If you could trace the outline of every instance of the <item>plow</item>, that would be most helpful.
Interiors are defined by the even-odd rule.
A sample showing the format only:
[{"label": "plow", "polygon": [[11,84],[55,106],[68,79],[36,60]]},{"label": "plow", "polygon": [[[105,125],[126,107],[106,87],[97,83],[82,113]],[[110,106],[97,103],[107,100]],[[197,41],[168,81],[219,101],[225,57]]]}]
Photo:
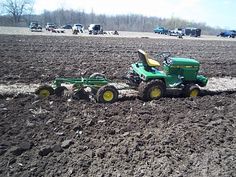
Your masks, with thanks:
[{"label": "plow", "polygon": [[73,92],[74,97],[78,98],[79,99],[89,99],[89,97],[93,97],[97,102],[106,103],[112,103],[118,100],[118,89],[114,86],[113,86],[111,81],[109,80],[103,75],[99,73],[95,73],[90,76],[91,77],[83,78],[85,77],[75,78],[56,78],[51,86],[47,85],[40,86],[36,91],[35,93],[41,97],[47,97],[54,94],[57,96],[62,96],[66,94],[66,92]]},{"label": "plow", "polygon": [[[56,78],[51,85],[43,85],[37,88],[35,92],[39,97],[47,97],[51,95],[63,96],[68,91],[72,92],[75,97],[81,99],[87,99],[91,97],[100,103],[112,103],[117,101],[119,96],[120,91],[129,89],[138,92],[138,97],[144,101],[156,100],[166,95],[168,90],[180,90],[183,96],[188,97],[197,97],[200,93],[200,87],[205,87],[208,81],[207,77],[198,74],[200,68],[200,64],[197,60],[188,58],[174,57],[173,58],[169,52],[164,52],[157,54],[155,59],[151,58],[144,50],[138,50],[138,54],[139,60],[135,63],[133,63],[127,73],[123,78],[125,81],[125,85],[121,86],[113,81],[106,78],[103,74],[95,73],[88,77],[70,78]],[[158,62],[159,59],[163,59],[162,65]]]}]

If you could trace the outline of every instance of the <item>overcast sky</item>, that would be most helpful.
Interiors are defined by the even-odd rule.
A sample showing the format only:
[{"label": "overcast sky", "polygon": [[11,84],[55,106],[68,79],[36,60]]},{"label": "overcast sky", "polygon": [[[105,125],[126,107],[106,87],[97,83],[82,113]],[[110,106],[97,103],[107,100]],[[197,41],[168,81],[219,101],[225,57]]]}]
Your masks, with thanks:
[{"label": "overcast sky", "polygon": [[118,14],[141,14],[147,16],[166,17],[164,18],[178,17],[187,20],[197,22],[204,22],[208,25],[215,27],[219,27],[231,29],[236,29],[236,0],[35,0],[35,4],[34,9],[36,13],[42,13],[44,9],[49,10],[54,10],[59,8],[79,10],[84,11],[89,13],[92,11],[97,14],[117,15]]}]

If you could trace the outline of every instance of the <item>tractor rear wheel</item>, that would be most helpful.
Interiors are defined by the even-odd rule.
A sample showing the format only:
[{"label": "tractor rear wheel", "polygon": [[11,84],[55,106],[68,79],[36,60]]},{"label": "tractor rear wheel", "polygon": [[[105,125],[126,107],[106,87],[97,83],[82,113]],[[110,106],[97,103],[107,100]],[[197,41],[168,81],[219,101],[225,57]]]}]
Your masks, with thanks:
[{"label": "tractor rear wheel", "polygon": [[118,99],[118,91],[114,86],[110,85],[105,85],[98,89],[97,94],[96,93],[97,102],[102,103],[112,103],[117,101]]},{"label": "tractor rear wheel", "polygon": [[166,88],[165,83],[164,85],[163,81],[159,80],[155,80],[148,82],[144,82],[140,83],[138,90],[139,92],[139,96],[143,101],[147,101],[159,99],[160,98],[165,94]]},{"label": "tractor rear wheel", "polygon": [[200,93],[200,88],[195,84],[187,84],[189,85],[185,85],[185,87],[183,89],[183,95],[186,97],[197,97]]},{"label": "tractor rear wheel", "polygon": [[47,97],[54,94],[54,90],[51,86],[45,85],[41,86],[35,91],[35,95],[36,94],[41,97]]}]

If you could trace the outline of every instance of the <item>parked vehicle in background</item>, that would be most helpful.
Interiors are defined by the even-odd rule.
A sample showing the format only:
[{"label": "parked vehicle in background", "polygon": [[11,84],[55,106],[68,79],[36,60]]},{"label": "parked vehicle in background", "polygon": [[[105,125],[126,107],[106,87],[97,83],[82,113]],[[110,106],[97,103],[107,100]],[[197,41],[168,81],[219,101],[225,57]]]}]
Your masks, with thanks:
[{"label": "parked vehicle in background", "polygon": [[218,36],[231,38],[235,38],[236,34],[236,31],[234,30],[230,30],[222,32],[221,33],[216,36]]},{"label": "parked vehicle in background", "polygon": [[163,27],[157,27],[154,29],[154,33],[163,34],[168,34],[168,29],[166,29]]},{"label": "parked vehicle in background", "polygon": [[65,24],[67,25],[63,25],[62,28],[65,29],[72,29],[72,26],[69,24]]},{"label": "parked vehicle in background", "polygon": [[45,28],[46,28],[47,31],[54,33],[64,33],[65,31],[66,30],[62,28],[58,28],[54,23],[47,23]]},{"label": "parked vehicle in background", "polygon": [[182,28],[175,28],[174,30],[170,30],[168,34],[171,36],[183,36],[184,34]]},{"label": "parked vehicle in background", "polygon": [[31,22],[29,26],[29,27],[32,33],[33,32],[42,32],[42,27],[37,23],[39,22]]},{"label": "parked vehicle in background", "polygon": [[97,24],[90,24],[88,27],[89,34],[95,34],[93,35],[99,34],[103,34],[103,29],[101,25]]},{"label": "parked vehicle in background", "polygon": [[201,29],[197,28],[189,27],[183,29],[183,34],[186,36],[196,37],[200,37],[201,35]]},{"label": "parked vehicle in background", "polygon": [[47,31],[54,31],[52,30],[57,28],[57,26],[53,23],[47,23],[45,28],[46,28]]},{"label": "parked vehicle in background", "polygon": [[74,24],[72,28],[72,32],[73,34],[84,33],[84,26],[81,24]]}]

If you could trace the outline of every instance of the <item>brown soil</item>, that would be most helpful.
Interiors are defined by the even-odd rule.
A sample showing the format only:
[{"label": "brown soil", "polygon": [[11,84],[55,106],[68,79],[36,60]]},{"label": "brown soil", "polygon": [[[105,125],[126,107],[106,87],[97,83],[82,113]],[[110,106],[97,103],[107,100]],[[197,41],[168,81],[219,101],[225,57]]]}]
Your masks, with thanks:
[{"label": "brown soil", "polygon": [[[0,176],[138,176],[235,176],[236,172],[236,108],[236,92],[221,92],[192,99],[188,98],[162,98],[156,101],[144,102],[134,97],[130,98],[124,98],[113,104],[99,104],[82,100],[59,98],[53,96],[46,99],[39,99],[32,95],[19,95],[12,97],[0,96]],[[174,39],[170,40],[161,39],[82,37],[26,36],[0,35],[0,82],[8,84],[15,83],[43,83],[52,81],[57,76],[79,77],[97,72],[104,73],[108,78],[120,81],[123,75],[132,63],[138,60],[136,51],[140,48],[145,50],[151,55],[163,51],[169,51],[178,56],[198,58],[202,65],[201,73],[209,77],[226,76],[236,77],[236,42],[218,41],[202,41]]]}]

